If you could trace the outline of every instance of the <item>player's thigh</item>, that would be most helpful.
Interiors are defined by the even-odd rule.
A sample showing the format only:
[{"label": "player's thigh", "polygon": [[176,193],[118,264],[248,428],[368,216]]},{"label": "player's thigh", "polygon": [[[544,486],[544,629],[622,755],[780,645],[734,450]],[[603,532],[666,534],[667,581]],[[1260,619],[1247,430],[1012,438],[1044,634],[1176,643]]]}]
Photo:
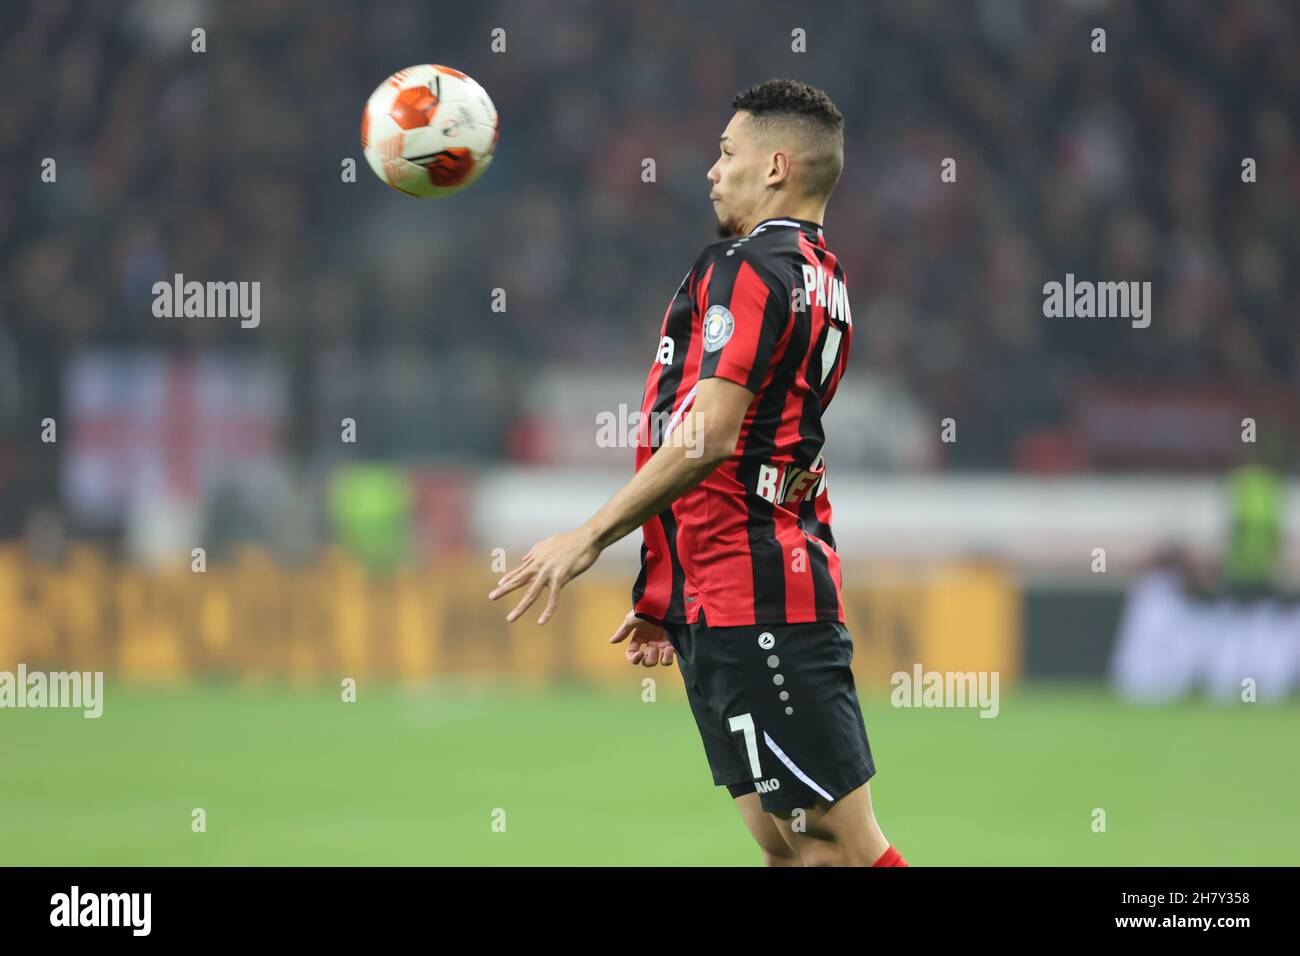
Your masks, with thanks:
[{"label": "player's thigh", "polygon": [[772,815],[763,810],[757,791],[752,791],[735,797],[734,801],[748,830],[764,854],[765,860],[769,865],[798,865],[799,858],[792,844],[785,838],[779,825]]}]

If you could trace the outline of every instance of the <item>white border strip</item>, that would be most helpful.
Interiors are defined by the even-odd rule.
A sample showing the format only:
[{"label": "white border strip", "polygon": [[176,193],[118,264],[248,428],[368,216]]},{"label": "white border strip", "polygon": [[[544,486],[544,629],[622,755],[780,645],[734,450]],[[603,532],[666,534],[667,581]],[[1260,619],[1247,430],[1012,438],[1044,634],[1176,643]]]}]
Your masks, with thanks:
[{"label": "white border strip", "polygon": [[678,424],[683,414],[692,403],[696,395],[698,383],[689,390],[689,391],[671,417],[665,428],[664,434],[660,439],[661,446],[668,438],[674,429]]},{"label": "white border strip", "polygon": [[753,235],[770,226],[791,226],[798,227],[801,223],[791,220],[776,219],[763,222],[748,235]]},{"label": "white border strip", "polygon": [[768,733],[764,730],[764,740],[771,751],[803,782],[829,802],[834,802],[834,798],[810,778],[788,758],[788,757],[775,743]]}]

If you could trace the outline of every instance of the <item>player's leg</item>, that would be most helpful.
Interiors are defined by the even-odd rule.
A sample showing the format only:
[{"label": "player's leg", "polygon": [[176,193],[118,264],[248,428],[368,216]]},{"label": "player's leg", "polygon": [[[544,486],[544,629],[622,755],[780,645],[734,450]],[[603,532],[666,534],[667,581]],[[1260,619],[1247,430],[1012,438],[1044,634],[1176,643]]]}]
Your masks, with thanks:
[{"label": "player's leg", "polygon": [[890,846],[877,822],[872,806],[869,782],[864,784],[832,803],[819,799],[811,806],[800,811],[781,811],[770,815],[786,841],[796,849],[803,866],[870,866],[882,857]]},{"label": "player's leg", "polygon": [[757,792],[752,790],[735,797],[734,801],[746,825],[762,852],[764,864],[770,867],[790,867],[803,865],[800,856],[782,833],[782,829],[772,815],[763,811]]}]

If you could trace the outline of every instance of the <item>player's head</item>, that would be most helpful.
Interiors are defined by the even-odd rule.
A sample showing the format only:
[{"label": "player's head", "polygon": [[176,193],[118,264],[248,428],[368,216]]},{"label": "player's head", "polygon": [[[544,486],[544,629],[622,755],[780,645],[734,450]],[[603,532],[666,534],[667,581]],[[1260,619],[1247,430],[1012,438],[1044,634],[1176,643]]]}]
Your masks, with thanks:
[{"label": "player's head", "polygon": [[790,79],[772,79],[738,93],[731,104],[735,112],[720,139],[720,157],[708,173],[719,235],[726,237],[748,231],[763,218],[780,215],[809,218],[798,214],[810,210],[823,211],[843,169],[843,116],[823,91]]}]

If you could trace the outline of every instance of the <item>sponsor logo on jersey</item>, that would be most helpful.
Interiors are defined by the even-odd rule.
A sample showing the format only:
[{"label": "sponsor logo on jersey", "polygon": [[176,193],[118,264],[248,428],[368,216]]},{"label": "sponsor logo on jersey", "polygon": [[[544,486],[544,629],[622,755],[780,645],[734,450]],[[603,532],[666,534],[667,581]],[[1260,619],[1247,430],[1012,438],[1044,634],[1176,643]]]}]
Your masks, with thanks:
[{"label": "sponsor logo on jersey", "polygon": [[793,464],[785,465],[766,464],[760,465],[754,490],[757,495],[774,504],[787,504],[798,503],[819,496],[825,489],[825,470],[820,453],[809,468],[804,468]]},{"label": "sponsor logo on jersey", "polygon": [[756,780],[755,783],[756,788],[759,793],[769,793],[779,789],[780,783],[779,778],[771,778],[767,780]]},{"label": "sponsor logo on jersey", "polygon": [[660,365],[669,366],[673,363],[675,354],[675,342],[670,336],[662,336],[660,341],[658,350],[655,361]]}]

